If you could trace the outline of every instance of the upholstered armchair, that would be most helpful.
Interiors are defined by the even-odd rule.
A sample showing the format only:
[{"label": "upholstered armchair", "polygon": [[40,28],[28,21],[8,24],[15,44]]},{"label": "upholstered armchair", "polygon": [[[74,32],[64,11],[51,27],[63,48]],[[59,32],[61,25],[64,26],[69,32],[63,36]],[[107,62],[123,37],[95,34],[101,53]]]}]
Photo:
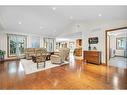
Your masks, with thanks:
[{"label": "upholstered armchair", "polygon": [[58,64],[62,64],[65,60],[66,62],[69,56],[70,49],[68,48],[61,48],[60,47],[59,52],[54,53],[54,55],[51,55],[50,60],[51,58],[51,63],[53,63],[56,64],[54,63]]},{"label": "upholstered armchair", "polygon": [[26,48],[25,51],[25,55],[26,59],[29,59],[27,60],[32,59],[32,56],[36,55],[35,54],[35,49],[33,48]]},{"label": "upholstered armchair", "polygon": [[68,48],[64,48],[64,52],[65,58],[64,56],[64,61],[69,61],[69,57],[70,49]]},{"label": "upholstered armchair", "polygon": [[42,49],[35,49],[35,56],[33,56],[33,60],[36,64],[37,62],[37,69],[39,67],[39,63],[42,63],[43,61],[44,65],[44,69],[45,67],[45,63],[47,54],[47,50],[44,48],[40,48]]}]

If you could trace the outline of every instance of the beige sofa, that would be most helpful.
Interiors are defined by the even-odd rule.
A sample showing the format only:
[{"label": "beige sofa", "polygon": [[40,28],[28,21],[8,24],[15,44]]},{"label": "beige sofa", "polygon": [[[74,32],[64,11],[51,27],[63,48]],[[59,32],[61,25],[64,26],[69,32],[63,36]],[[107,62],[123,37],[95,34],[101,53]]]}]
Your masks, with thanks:
[{"label": "beige sofa", "polygon": [[44,49],[42,48],[26,48],[25,51],[25,55],[26,59],[30,60],[31,58],[32,60],[32,56],[35,56],[37,50],[38,52],[40,49],[40,51]]}]

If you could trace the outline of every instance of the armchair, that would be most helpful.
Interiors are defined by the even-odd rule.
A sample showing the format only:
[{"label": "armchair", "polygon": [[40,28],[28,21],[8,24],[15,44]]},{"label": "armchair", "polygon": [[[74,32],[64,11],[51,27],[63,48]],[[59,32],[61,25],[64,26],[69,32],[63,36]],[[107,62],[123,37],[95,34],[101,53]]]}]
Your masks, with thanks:
[{"label": "armchair", "polygon": [[28,59],[28,60],[33,58],[31,57],[35,55],[35,49],[33,48],[26,48],[25,51],[26,59]]},{"label": "armchair", "polygon": [[44,48],[40,49],[36,49],[35,52],[35,56],[32,57],[34,58],[32,58],[35,64],[36,62],[37,64],[37,69],[39,67],[39,63],[43,62],[44,64],[44,69],[45,67],[45,63],[47,54],[47,50]]},{"label": "armchair", "polygon": [[51,55],[50,59],[51,57],[51,63],[62,64],[65,60],[66,62],[69,56],[70,49],[68,48],[63,48],[59,49],[59,52],[55,53],[53,54],[55,55]]}]

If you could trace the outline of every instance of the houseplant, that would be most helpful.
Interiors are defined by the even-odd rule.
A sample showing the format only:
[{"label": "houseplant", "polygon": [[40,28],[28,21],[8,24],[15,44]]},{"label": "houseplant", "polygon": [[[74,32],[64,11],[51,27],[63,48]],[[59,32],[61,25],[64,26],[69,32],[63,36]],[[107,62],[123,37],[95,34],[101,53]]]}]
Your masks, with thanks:
[{"label": "houseplant", "polygon": [[0,61],[3,61],[4,59],[4,55],[7,53],[5,51],[1,50],[0,51]]}]

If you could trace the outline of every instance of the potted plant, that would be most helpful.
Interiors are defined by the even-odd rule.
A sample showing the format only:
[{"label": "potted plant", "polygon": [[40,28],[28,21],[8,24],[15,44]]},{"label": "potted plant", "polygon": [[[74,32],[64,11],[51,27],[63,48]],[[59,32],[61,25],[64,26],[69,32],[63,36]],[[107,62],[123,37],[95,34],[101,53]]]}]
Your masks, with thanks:
[{"label": "potted plant", "polygon": [[4,55],[7,53],[4,51],[0,50],[0,61],[4,61]]}]

